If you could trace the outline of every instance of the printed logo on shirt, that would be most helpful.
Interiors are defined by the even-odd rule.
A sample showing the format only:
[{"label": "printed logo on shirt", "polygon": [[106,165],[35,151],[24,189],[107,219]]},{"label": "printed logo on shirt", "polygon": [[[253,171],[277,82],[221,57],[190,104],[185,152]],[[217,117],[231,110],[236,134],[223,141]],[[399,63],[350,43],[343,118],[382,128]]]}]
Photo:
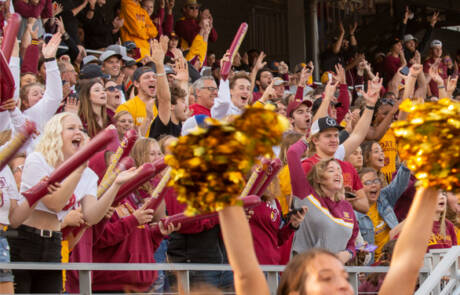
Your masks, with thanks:
[{"label": "printed logo on shirt", "polygon": [[450,236],[450,235],[443,236],[439,233],[435,234],[433,232],[430,238],[428,247],[429,246],[436,245],[446,245],[449,247],[453,246],[452,245],[452,240]]},{"label": "printed logo on shirt", "polygon": [[277,221],[279,216],[280,216],[279,212],[277,208],[272,206],[270,203],[266,203],[267,207],[271,209],[270,218],[272,222],[276,222]]}]

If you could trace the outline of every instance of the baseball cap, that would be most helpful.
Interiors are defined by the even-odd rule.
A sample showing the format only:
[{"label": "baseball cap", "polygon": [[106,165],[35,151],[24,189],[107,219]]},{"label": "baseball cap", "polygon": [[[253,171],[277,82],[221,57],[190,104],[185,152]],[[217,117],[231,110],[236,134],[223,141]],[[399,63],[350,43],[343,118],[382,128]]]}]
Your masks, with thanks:
[{"label": "baseball cap", "polygon": [[412,34],[406,34],[405,36],[404,34],[403,41],[406,42],[413,40],[417,41],[417,37],[416,39]]},{"label": "baseball cap", "polygon": [[100,64],[100,62],[98,58],[96,56],[92,55],[87,55],[89,56],[84,57],[82,61],[84,66],[85,65],[86,65],[90,63],[95,63]]},{"label": "baseball cap", "polygon": [[442,47],[443,44],[442,43],[440,40],[433,40],[431,43],[430,48],[437,47]]},{"label": "baseball cap", "polygon": [[124,65],[125,67],[129,67],[132,66],[137,65],[137,64],[136,60],[128,56],[126,56],[121,59],[124,61]]},{"label": "baseball cap", "polygon": [[172,74],[176,74],[176,73],[170,65],[164,65],[165,72],[167,75]]},{"label": "baseball cap", "polygon": [[80,71],[79,79],[90,79],[97,78],[110,79],[111,76],[102,72],[101,66],[97,64],[90,63],[90,64],[85,65]]},{"label": "baseball cap", "polygon": [[[317,98],[313,103],[312,110],[312,111],[313,116],[319,108],[322,102],[322,98]],[[340,102],[331,102],[332,105],[336,108],[342,106],[342,103]]]},{"label": "baseball cap", "polygon": [[275,77],[273,80],[273,85],[276,86],[285,85],[287,82],[283,80],[283,79],[279,77]]},{"label": "baseball cap", "polygon": [[107,50],[111,50],[118,54],[122,56],[122,57],[127,56],[127,48],[123,46],[116,44],[112,44],[114,45],[110,45],[105,49]]},{"label": "baseball cap", "polygon": [[188,6],[193,5],[201,6],[202,5],[198,3],[197,0],[186,0],[184,6]]},{"label": "baseball cap", "polygon": [[176,39],[179,39],[179,37],[174,31],[170,33],[170,39],[174,39],[172,38]]},{"label": "baseball cap", "polygon": [[137,68],[133,74],[133,81],[139,81],[140,77],[144,74],[150,72],[156,73],[155,72],[155,71],[152,67],[145,66]]},{"label": "baseball cap", "polygon": [[328,129],[334,128],[339,130],[340,131],[344,129],[344,127],[340,126],[336,121],[336,120],[331,117],[327,116],[328,117],[323,117],[313,122],[311,127],[310,134],[310,135],[314,135],[322,132]]},{"label": "baseball cap", "polygon": [[391,41],[390,44],[393,45],[402,41],[397,37],[393,37],[390,41]]},{"label": "baseball cap", "polygon": [[202,114],[198,115],[196,115],[189,118],[184,122],[182,126],[181,135],[184,136],[188,135],[192,131],[198,127],[206,128],[207,126],[205,119],[209,117],[209,116]]},{"label": "baseball cap", "polygon": [[111,50],[107,50],[105,51],[101,54],[100,58],[99,58],[101,62],[103,62],[109,58],[113,56],[116,56],[120,58],[121,60],[122,56],[122,55],[115,52],[116,51]]},{"label": "baseball cap", "polygon": [[130,51],[138,47],[137,46],[133,41],[127,41],[123,43],[123,46],[127,49],[125,50]]},{"label": "baseball cap", "polygon": [[296,99],[292,101],[288,104],[287,110],[287,114],[289,118],[294,110],[295,111],[300,105],[304,104],[310,107],[312,106],[312,102],[310,100],[306,100]]}]

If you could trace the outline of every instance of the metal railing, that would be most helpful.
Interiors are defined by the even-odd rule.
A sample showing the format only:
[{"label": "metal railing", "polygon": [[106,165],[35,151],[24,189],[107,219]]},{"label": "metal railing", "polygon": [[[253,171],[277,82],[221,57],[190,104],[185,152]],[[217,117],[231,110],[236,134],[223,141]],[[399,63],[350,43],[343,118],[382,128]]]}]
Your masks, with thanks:
[{"label": "metal railing", "polygon": [[[459,264],[458,261],[460,254],[460,246],[456,246],[448,249],[431,250],[429,256],[431,259],[431,267],[430,274],[419,287],[415,295],[427,295],[431,294],[436,295],[440,295],[455,294],[460,294],[460,274],[458,268]],[[425,265],[430,265],[430,262],[425,261]]]},{"label": "metal railing", "polygon": [[[54,270],[72,270],[79,271],[79,285],[81,294],[92,294],[91,285],[91,271],[159,271],[159,270],[176,272],[178,283],[186,293],[190,291],[190,271],[232,271],[231,266],[222,264],[207,264],[177,263],[172,264],[156,263],[49,263],[27,262],[15,262],[11,263],[0,263],[0,269]],[[425,264],[420,271],[420,276],[419,278],[420,286],[415,295],[426,295],[431,294],[435,295],[456,294],[460,295],[460,288],[458,268],[458,259],[460,255],[460,245],[449,249],[441,250],[432,250],[425,258]],[[365,266],[354,266],[345,268],[349,274],[351,284],[357,294],[359,283],[359,274],[364,273],[384,273],[388,272],[389,267],[379,266],[375,267]],[[271,294],[275,294],[279,283],[279,274],[284,271],[285,266],[273,265],[262,265],[261,268],[265,273]],[[449,278],[445,283],[441,290],[442,277]]]}]

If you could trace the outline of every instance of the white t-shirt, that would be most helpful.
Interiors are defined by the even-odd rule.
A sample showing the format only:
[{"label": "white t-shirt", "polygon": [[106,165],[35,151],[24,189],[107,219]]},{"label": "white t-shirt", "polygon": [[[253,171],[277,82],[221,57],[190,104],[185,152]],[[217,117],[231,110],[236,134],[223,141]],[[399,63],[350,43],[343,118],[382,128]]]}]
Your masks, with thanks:
[{"label": "white t-shirt", "polygon": [[9,219],[10,199],[16,199],[20,198],[20,197],[13,174],[9,166],[7,166],[0,171],[0,223],[7,225],[9,224]]},{"label": "white t-shirt", "polygon": [[[27,156],[24,166],[20,191],[22,192],[26,191],[38,183],[43,178],[50,175],[55,169],[48,164],[42,154],[38,152],[34,152]],[[94,171],[86,167],[74,192],[75,198],[75,204],[76,204],[88,195],[96,198],[97,192],[97,185],[98,177]],[[47,212],[52,214],[56,214],[59,220],[61,220],[74,208],[71,207],[57,213],[50,210],[40,200],[35,209]],[[21,200],[25,199],[21,194]]]},{"label": "white t-shirt", "polygon": [[342,144],[340,144],[337,150],[334,155],[334,158],[342,161],[344,160],[346,151],[344,145]]}]

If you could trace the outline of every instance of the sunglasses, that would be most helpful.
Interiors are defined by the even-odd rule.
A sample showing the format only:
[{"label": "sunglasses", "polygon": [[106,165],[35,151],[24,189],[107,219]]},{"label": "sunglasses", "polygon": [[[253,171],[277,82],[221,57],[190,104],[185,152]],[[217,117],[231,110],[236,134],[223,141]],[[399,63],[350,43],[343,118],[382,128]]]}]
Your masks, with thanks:
[{"label": "sunglasses", "polygon": [[110,92],[114,92],[118,90],[121,91],[122,91],[123,87],[122,89],[122,85],[118,85],[116,86],[112,86],[106,87],[106,90]]},{"label": "sunglasses", "polygon": [[198,10],[199,8],[199,6],[188,6],[188,9],[193,10]]},{"label": "sunglasses", "polygon": [[393,106],[394,106],[394,101],[390,99],[385,98],[381,98],[383,99],[380,99],[381,104],[387,104]]}]

